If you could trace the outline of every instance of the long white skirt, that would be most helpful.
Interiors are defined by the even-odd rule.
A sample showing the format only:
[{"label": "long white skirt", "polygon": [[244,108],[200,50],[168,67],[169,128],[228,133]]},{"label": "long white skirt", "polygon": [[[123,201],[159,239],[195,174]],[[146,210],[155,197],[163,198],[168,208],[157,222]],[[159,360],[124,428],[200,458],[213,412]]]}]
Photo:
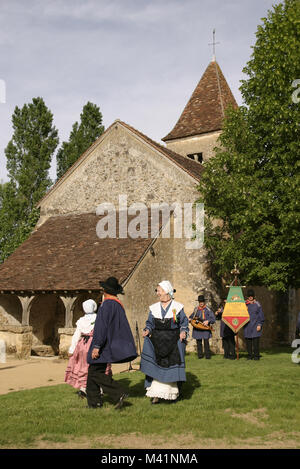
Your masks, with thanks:
[{"label": "long white skirt", "polygon": [[146,396],[151,397],[155,397],[168,400],[176,400],[179,394],[177,383],[166,383],[160,382],[154,379],[153,380],[150,387],[146,388],[147,392],[146,391]]}]

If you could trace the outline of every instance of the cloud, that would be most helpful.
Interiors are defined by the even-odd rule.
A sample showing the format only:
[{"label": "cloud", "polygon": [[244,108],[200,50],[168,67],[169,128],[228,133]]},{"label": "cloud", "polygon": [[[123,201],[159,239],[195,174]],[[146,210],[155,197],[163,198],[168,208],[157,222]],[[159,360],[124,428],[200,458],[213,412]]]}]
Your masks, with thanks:
[{"label": "cloud", "polygon": [[[36,96],[42,96],[53,115],[61,141],[66,140],[74,122],[78,119],[83,106],[89,99],[101,108],[106,128],[117,118],[124,120],[158,142],[173,127],[211,58],[212,29],[216,27],[217,39],[217,59],[237,101],[242,104],[239,89],[242,70],[250,56],[258,23],[272,5],[272,0],[166,0],[27,0],[1,1],[0,12],[0,78],[6,82],[6,104],[0,104],[0,179],[6,178],[4,150],[12,134],[11,118],[15,105],[22,106]],[[50,173],[55,178],[55,162]]]}]

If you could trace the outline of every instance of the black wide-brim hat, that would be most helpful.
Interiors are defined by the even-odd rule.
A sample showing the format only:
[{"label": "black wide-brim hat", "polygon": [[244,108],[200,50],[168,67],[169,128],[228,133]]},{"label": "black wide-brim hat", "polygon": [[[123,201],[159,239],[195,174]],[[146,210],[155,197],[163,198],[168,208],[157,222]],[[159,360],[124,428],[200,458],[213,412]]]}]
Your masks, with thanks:
[{"label": "black wide-brim hat", "polygon": [[123,287],[119,284],[118,280],[114,277],[110,277],[105,281],[100,281],[99,283],[100,285],[106,293],[113,295],[122,294],[124,294],[123,289]]},{"label": "black wide-brim hat", "polygon": [[251,297],[255,298],[255,293],[253,289],[249,289],[247,292],[247,297]]},{"label": "black wide-brim hat", "polygon": [[205,302],[205,300],[204,295],[199,295],[197,301],[200,302]]}]

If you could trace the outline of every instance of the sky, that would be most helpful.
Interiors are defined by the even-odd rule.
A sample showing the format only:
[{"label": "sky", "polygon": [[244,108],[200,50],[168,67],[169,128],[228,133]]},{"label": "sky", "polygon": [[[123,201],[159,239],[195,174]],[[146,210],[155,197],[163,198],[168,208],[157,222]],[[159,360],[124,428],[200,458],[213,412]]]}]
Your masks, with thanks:
[{"label": "sky", "polygon": [[[277,0],[37,0],[0,0],[0,181],[7,181],[6,160],[4,150],[12,136],[12,115],[16,106],[20,108],[35,97],[41,96],[54,116],[53,122],[59,133],[60,144],[68,139],[73,123],[79,120],[83,106],[89,101],[100,107],[105,128],[117,119],[121,119],[159,143],[164,136],[173,128],[198,82],[212,58],[213,28],[216,32],[216,58],[237,101],[241,105],[242,99],[239,89],[241,80],[246,78],[242,71],[251,56],[257,28]],[[49,176],[54,180],[56,176],[56,164],[54,156]]]}]

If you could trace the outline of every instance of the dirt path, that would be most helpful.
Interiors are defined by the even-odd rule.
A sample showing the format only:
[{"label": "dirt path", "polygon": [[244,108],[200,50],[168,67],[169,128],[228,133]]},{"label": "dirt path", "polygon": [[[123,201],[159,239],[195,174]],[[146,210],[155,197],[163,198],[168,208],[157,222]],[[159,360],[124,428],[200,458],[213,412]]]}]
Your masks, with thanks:
[{"label": "dirt path", "polygon": [[[162,442],[161,436],[151,435],[143,435],[135,433],[131,433],[122,435],[108,435],[81,437],[73,437],[68,440],[61,442],[47,441],[44,437],[38,438],[31,446],[25,445],[24,448],[41,449],[106,449],[110,450],[115,449],[145,449],[158,449],[162,450],[167,449],[174,449],[178,450],[183,449],[261,449],[299,449],[299,433],[295,433],[288,436],[281,432],[277,432],[264,437],[244,438],[231,441],[225,438],[200,440],[195,438],[194,434],[181,435],[180,440],[174,444],[174,437],[165,435]],[[12,449],[23,448],[20,446],[16,447],[12,446],[8,447]]]},{"label": "dirt path", "polygon": [[[0,363],[0,395],[15,391],[37,388],[38,387],[56,385],[64,383],[64,376],[68,361],[57,357],[33,357],[23,360],[8,357],[6,363]],[[128,370],[128,364],[117,364],[112,366],[114,375],[124,370]]]}]

